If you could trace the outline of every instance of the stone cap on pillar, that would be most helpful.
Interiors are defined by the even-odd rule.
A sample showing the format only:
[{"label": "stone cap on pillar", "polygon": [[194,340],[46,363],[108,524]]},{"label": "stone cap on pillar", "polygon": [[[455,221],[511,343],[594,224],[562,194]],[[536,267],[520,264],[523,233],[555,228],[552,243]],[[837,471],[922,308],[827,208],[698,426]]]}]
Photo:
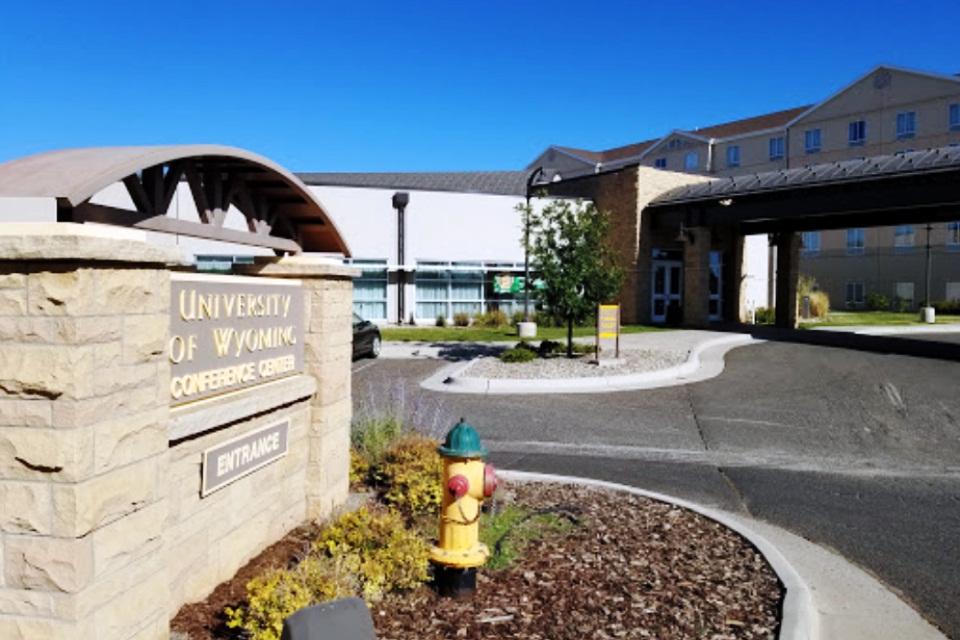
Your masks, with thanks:
[{"label": "stone cap on pillar", "polygon": [[281,257],[257,256],[252,264],[244,264],[238,263],[233,265],[234,273],[255,276],[298,278],[327,277],[355,278],[360,276],[362,272],[360,268],[343,264],[340,259],[316,255],[305,255],[301,254]]},{"label": "stone cap on pillar", "polygon": [[146,242],[146,232],[124,228],[72,223],[45,222],[0,223],[0,261],[54,261],[71,260],[176,265],[185,265],[189,263],[181,249],[171,246],[154,245]]}]

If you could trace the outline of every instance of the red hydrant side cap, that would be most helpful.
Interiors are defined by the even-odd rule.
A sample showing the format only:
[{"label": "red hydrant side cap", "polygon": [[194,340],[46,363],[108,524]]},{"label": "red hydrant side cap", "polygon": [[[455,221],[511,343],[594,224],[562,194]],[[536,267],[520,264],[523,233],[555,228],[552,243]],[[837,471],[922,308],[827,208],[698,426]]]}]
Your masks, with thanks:
[{"label": "red hydrant side cap", "polygon": [[492,496],[498,485],[498,479],[496,475],[494,467],[487,463],[484,468],[484,496],[488,498]]},{"label": "red hydrant side cap", "polygon": [[456,475],[449,479],[447,487],[452,493],[458,497],[463,497],[469,490],[469,480],[463,475]]}]

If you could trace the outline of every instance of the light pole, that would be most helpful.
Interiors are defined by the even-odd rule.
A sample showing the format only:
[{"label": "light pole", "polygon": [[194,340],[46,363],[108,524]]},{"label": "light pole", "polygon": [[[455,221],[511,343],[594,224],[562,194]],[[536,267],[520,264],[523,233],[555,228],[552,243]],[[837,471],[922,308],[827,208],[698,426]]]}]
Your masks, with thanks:
[{"label": "light pole", "polygon": [[926,240],[926,254],[925,277],[925,299],[924,306],[921,317],[925,323],[935,323],[935,313],[931,303],[930,295],[931,277],[932,263],[931,238],[932,224],[928,223],[926,226],[927,235]]}]

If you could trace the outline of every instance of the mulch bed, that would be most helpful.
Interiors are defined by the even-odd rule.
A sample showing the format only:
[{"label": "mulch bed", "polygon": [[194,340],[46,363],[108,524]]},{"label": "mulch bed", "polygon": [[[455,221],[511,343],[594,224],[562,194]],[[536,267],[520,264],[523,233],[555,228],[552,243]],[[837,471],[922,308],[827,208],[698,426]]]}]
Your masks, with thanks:
[{"label": "mulch bed", "polygon": [[[562,533],[549,533],[526,550],[520,564],[501,571],[479,570],[477,592],[470,600],[441,599],[428,586],[370,605],[379,640],[526,638],[530,639],[633,638],[708,638],[714,640],[741,638],[776,638],[784,589],[764,558],[739,535],[693,512],[642,497],[588,487],[554,484],[515,484],[498,500],[513,501],[534,509],[569,507],[579,523]],[[171,623],[172,630],[191,640],[243,638],[236,630],[225,629],[220,613],[226,605],[235,606],[244,599],[246,582],[270,566],[286,566],[301,557],[315,529],[304,526],[264,552],[202,603],[185,606]]]}]

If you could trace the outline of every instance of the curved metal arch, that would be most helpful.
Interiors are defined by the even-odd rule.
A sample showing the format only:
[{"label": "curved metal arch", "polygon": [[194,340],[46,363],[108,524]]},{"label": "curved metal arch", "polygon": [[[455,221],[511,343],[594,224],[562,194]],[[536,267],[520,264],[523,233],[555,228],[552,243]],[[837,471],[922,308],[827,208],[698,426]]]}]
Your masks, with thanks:
[{"label": "curved metal arch", "polygon": [[[39,197],[57,198],[59,221],[98,222],[269,248],[279,252],[296,253],[308,251],[341,253],[349,257],[349,249],[327,212],[305,184],[281,166],[257,154],[241,149],[217,145],[175,145],[167,146],[104,147],[58,150],[17,159],[0,165],[0,196]],[[201,220],[194,222],[169,218],[166,214],[178,186],[184,179],[188,184]],[[105,188],[120,181],[125,185],[136,210],[132,211],[92,203],[89,199]],[[246,232],[222,227],[231,204],[245,216],[248,228]]]}]

